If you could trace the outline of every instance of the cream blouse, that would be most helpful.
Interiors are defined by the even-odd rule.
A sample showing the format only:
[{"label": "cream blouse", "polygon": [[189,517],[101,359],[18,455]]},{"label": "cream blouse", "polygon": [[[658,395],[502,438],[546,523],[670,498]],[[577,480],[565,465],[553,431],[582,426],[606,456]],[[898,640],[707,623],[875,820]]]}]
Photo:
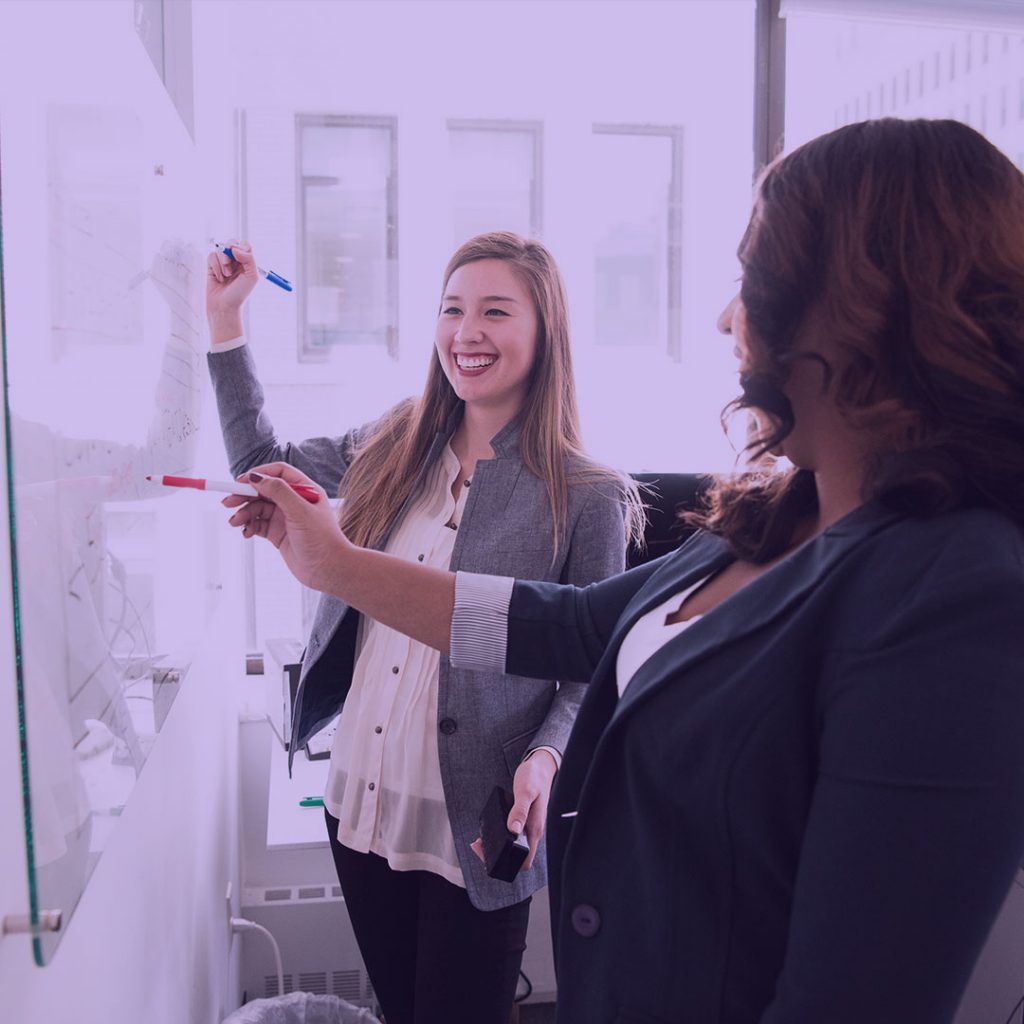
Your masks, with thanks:
[{"label": "cream blouse", "polygon": [[[353,679],[334,738],[324,804],[339,821],[338,840],[350,849],[381,855],[394,870],[429,870],[464,888],[445,803],[440,772],[437,736],[439,653],[365,616],[361,621]],[[461,487],[456,500],[451,491],[461,467],[450,446],[446,446],[420,497],[396,529],[385,549],[392,555],[442,569],[449,565],[470,482]]]},{"label": "cream blouse", "polygon": [[681,592],[676,593],[639,619],[624,637],[617,656],[616,669],[617,688],[621,697],[638,670],[666,644],[687,629],[703,616],[697,614],[677,623],[666,623],[667,617],[679,609],[688,596],[709,579],[705,576]]}]

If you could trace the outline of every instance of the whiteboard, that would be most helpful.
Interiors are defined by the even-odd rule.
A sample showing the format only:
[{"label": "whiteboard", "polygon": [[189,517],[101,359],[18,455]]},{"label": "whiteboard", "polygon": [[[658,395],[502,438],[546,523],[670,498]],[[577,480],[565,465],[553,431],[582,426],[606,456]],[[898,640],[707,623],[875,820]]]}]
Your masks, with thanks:
[{"label": "whiteboard", "polygon": [[206,370],[200,330],[205,269],[204,227],[196,150],[130,23],[112,26],[101,57],[75,39],[72,7],[55,35],[53,19],[18,4],[18,42],[28,55],[36,45],[65,73],[20,79],[16,53],[0,61],[0,180],[6,413],[9,433],[8,490],[13,534],[12,568],[19,702],[24,738],[23,776],[31,911],[59,910],[62,928],[33,938],[37,963],[50,961],[104,848],[116,839],[117,824],[211,620],[220,590],[217,538],[223,533],[217,503],[149,484],[146,474],[195,474],[201,446]]}]

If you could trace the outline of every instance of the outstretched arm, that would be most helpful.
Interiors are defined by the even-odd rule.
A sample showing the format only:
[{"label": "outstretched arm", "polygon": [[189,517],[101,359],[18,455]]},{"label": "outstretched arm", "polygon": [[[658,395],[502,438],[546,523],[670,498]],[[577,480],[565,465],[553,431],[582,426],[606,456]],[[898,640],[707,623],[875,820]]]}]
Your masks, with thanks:
[{"label": "outstretched arm", "polygon": [[308,587],[332,595],[366,615],[446,654],[451,653],[453,617],[457,618],[455,638],[474,637],[452,662],[468,668],[481,668],[541,678],[586,682],[603,652],[623,607],[657,568],[660,560],[584,588],[559,584],[515,582],[510,606],[507,598],[513,580],[462,573],[456,616],[456,575],[355,546],[343,534],[321,488],[321,500],[313,505],[297,495],[288,484],[316,484],[292,466],[277,462],[251,470],[242,479],[254,485],[261,496],[257,501],[230,495],[222,504],[235,510],[229,523],[242,529],[245,537],[261,536],[275,544],[293,575]]}]

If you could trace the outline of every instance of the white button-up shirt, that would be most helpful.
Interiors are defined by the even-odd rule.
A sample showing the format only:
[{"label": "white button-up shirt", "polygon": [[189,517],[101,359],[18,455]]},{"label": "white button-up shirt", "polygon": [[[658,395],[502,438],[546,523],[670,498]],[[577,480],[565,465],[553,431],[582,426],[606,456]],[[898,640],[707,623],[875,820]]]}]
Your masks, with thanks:
[{"label": "white button-up shirt", "polygon": [[[464,886],[445,803],[440,772],[437,735],[439,652],[366,617],[362,618],[352,683],[335,733],[324,804],[339,821],[338,841],[355,851],[379,854],[396,870],[430,870],[456,885]],[[442,569],[449,566],[470,482],[465,483],[454,498],[451,491],[461,467],[450,446],[446,446],[421,494],[396,529],[385,549],[392,555]]]}]

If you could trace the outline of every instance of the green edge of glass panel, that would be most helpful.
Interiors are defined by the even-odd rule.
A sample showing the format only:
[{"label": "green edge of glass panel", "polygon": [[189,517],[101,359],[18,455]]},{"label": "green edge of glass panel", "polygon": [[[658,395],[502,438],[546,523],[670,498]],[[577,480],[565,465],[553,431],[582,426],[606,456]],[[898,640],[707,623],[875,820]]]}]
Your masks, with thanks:
[{"label": "green edge of glass panel", "polygon": [[[9,404],[6,319],[3,271],[4,257],[2,209],[2,132],[0,132],[0,374],[2,378],[6,468],[6,495],[9,519],[9,540],[15,656],[15,670],[18,713],[19,753],[22,787],[24,827],[29,897],[30,922],[34,931],[39,926],[39,904],[36,880],[28,762],[27,724],[21,638],[19,595],[15,533],[15,512],[10,409]],[[45,966],[42,941],[36,932],[32,940],[34,961],[39,966]]]}]

